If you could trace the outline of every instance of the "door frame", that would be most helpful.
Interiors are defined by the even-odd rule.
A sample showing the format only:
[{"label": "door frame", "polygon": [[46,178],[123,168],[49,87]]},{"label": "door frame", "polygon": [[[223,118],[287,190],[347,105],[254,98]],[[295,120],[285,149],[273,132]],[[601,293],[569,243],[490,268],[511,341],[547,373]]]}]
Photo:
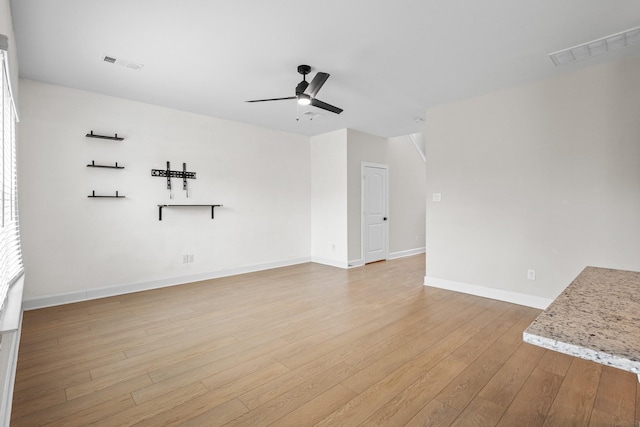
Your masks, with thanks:
[{"label": "door frame", "polygon": [[360,207],[361,235],[361,260],[363,267],[366,263],[365,256],[365,214],[364,210],[365,202],[364,180],[366,167],[371,167],[385,169],[385,186],[386,188],[384,201],[385,205],[385,216],[388,218],[384,225],[384,230],[386,237],[384,251],[384,260],[389,260],[389,196],[390,192],[389,183],[389,165],[385,164],[361,161],[361,175],[360,179],[361,189]]}]

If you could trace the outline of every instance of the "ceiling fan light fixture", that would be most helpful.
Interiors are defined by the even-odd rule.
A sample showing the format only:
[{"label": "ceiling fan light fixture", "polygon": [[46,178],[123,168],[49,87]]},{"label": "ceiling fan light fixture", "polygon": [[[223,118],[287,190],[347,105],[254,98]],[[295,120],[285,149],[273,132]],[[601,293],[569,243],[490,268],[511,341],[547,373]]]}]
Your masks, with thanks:
[{"label": "ceiling fan light fixture", "polygon": [[311,99],[309,95],[303,93],[298,95],[298,99],[297,101],[299,105],[308,105],[311,103]]}]

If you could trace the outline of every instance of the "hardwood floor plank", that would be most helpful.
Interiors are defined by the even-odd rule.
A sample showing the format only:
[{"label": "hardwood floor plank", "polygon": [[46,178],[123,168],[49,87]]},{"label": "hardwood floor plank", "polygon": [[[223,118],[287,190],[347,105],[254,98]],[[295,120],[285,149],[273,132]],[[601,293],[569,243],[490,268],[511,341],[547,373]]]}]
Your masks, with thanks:
[{"label": "hardwood floor plank", "polygon": [[[482,323],[482,317],[487,314],[481,311],[487,308],[470,300],[454,298],[438,305],[436,309],[424,309],[425,317],[418,317],[417,323],[397,322],[379,330],[374,337],[375,345],[369,347],[370,351],[359,351],[344,361],[361,370],[383,359],[394,358],[389,354],[415,346],[418,351],[436,342],[449,334],[456,324],[463,325],[466,319],[470,319],[475,313],[482,313],[477,322]],[[358,342],[357,347],[362,348],[364,343]],[[457,314],[451,315],[452,310]]]},{"label": "hardwood floor plank", "polygon": [[[393,351],[393,352],[378,359],[365,359],[371,364],[362,366],[363,364],[357,365],[361,370],[342,384],[356,392],[360,393],[373,385],[387,375],[429,349],[429,355],[436,362],[450,353],[455,349],[456,337],[452,335],[457,328],[461,329],[484,311],[484,308],[478,305],[472,304],[450,317],[450,321],[440,327],[434,328],[415,341],[406,344]],[[460,344],[469,338],[465,336],[460,339]]]},{"label": "hardwood floor plank", "polygon": [[370,415],[375,413],[386,404],[395,396],[416,382],[416,378],[419,378],[424,375],[422,367],[409,363],[394,371],[381,380],[365,390],[320,421],[317,426],[344,425],[357,425],[365,421]]},{"label": "hardwood floor plank", "polygon": [[496,424],[503,414],[505,410],[504,407],[481,397],[476,396],[460,414],[451,425],[453,427],[459,427],[476,426],[480,427],[487,426],[492,426]]},{"label": "hardwood floor plank", "polygon": [[525,343],[521,343],[516,351],[506,362],[500,370],[496,373],[482,390],[477,395],[504,407],[508,407],[544,354],[545,350],[539,347]]},{"label": "hardwood floor plank", "polygon": [[35,410],[22,417],[13,419],[15,418],[12,412],[12,426],[14,422],[25,423],[22,425],[39,426],[48,425],[62,422],[66,419],[73,419],[80,414],[89,411],[93,408],[111,400],[121,398],[123,395],[129,398],[124,400],[133,402],[129,394],[134,390],[136,390],[149,384],[150,380],[148,376],[143,375],[138,377],[132,378],[107,388],[101,390],[55,406],[42,410]]},{"label": "hardwood floor plank", "polygon": [[636,427],[633,421],[629,421],[625,422],[620,420],[615,416],[599,410],[594,408],[591,413],[589,422],[588,427],[603,427],[607,426],[616,427]]},{"label": "hardwood floor plank", "polygon": [[460,412],[460,411],[445,404],[437,400],[431,400],[428,404],[423,407],[418,413],[405,424],[405,427],[443,426],[448,426],[456,419]]},{"label": "hardwood floor plank", "polygon": [[318,422],[327,415],[335,410],[346,401],[355,397],[355,393],[340,384],[338,384],[301,406],[288,413],[271,424],[273,426],[280,426],[285,427],[294,426],[313,425]]},{"label": "hardwood floor plank", "polygon": [[538,368],[563,377],[565,376],[574,358],[572,356],[554,351],[547,351],[543,356],[538,365]]},{"label": "hardwood floor plank", "polygon": [[599,382],[602,370],[602,365],[589,361],[577,358],[573,358],[571,364],[558,393],[545,419],[543,426],[568,426],[573,425],[577,426],[588,425],[591,412],[596,395]]},{"label": "hardwood floor plank", "polygon": [[136,427],[155,427],[159,426],[168,427],[176,426],[185,427],[213,427],[222,426],[248,412],[248,409],[237,399],[233,399],[225,402],[219,405],[216,404],[212,405],[208,393],[196,398],[175,407],[168,413],[164,412],[156,415],[136,424]]},{"label": "hardwood floor plank", "polygon": [[101,420],[101,425],[125,426],[129,426],[140,423],[152,417],[162,413],[171,412],[173,408],[207,393],[207,389],[201,383],[197,382],[165,394],[156,399],[140,404]]},{"label": "hardwood floor plank", "polygon": [[[86,381],[78,384],[70,385],[65,389],[67,401],[71,401],[80,397],[87,396],[105,389],[116,386],[123,383],[125,383],[131,378],[128,376],[116,376],[114,377],[103,377],[98,379]],[[146,373],[139,376],[144,380],[138,386],[150,386],[153,382]]]},{"label": "hardwood floor plank", "polygon": [[542,426],[550,407],[556,396],[565,377],[550,372],[541,361],[527,379],[499,421],[497,425],[501,427],[526,426]]},{"label": "hardwood floor plank", "polygon": [[327,372],[343,363],[344,355],[337,351],[332,353],[325,355],[296,369],[290,371],[272,380],[258,386],[240,395],[239,398],[248,408],[252,410],[282,395],[299,386],[306,381],[315,376]]},{"label": "hardwood floor plank", "polygon": [[237,379],[220,384],[216,384],[212,377],[206,377],[207,373],[200,370],[189,371],[186,375],[178,375],[133,392],[132,396],[138,405],[139,404],[154,399],[164,394],[168,391],[178,389],[196,381],[200,381],[206,387],[211,391],[210,398],[220,404],[228,400],[254,388],[265,382],[289,372],[289,369],[278,362],[268,361],[261,365],[259,369],[249,372],[244,376],[238,377]]},{"label": "hardwood floor plank", "polygon": [[206,352],[193,357],[183,359],[160,368],[149,371],[150,377],[157,383],[179,376],[183,377],[204,378],[231,368],[237,365],[259,358],[275,359],[274,355],[287,345],[286,341],[279,339],[266,339],[263,341],[256,341],[250,340],[232,344],[210,352]]},{"label": "hardwood floor plank", "polygon": [[26,371],[34,367],[41,371],[45,369],[55,370],[66,364],[73,364],[83,360],[94,358],[118,351],[123,352],[123,350],[134,343],[145,342],[148,337],[145,331],[130,331],[129,333],[104,336],[97,336],[89,341],[74,345],[70,345],[62,344],[54,349],[49,349],[38,357],[34,357],[20,362]]},{"label": "hardwood floor plank", "polygon": [[121,351],[117,351],[101,356],[87,359],[85,360],[82,356],[73,363],[63,360],[53,366],[47,365],[43,367],[37,366],[30,368],[21,369],[19,360],[16,375],[16,390],[35,387],[42,384],[44,376],[48,382],[64,380],[70,376],[91,370],[91,369],[122,361],[126,359],[125,355]]},{"label": "hardwood floor plank", "polygon": [[520,315],[511,305],[496,304],[494,312],[488,311],[477,317],[478,322],[469,322],[455,329],[455,333],[450,334],[411,360],[411,364],[418,366],[424,371],[416,380],[373,414],[366,422],[371,425],[401,425],[409,421],[425,404],[431,400],[444,389],[469,366],[470,361],[468,355],[473,354],[478,355],[479,343],[482,343],[482,348],[488,347],[492,341],[488,340],[488,335],[495,335],[494,340],[500,336],[489,332],[501,324],[503,331],[513,325]]},{"label": "hardwood floor plank", "polygon": [[101,425],[103,420],[113,415],[134,407],[136,405],[129,394],[123,394],[108,400],[97,402],[96,404],[79,411],[68,417],[63,418],[51,423],[45,425],[55,427],[84,427],[90,425]]},{"label": "hardwood floor plank", "polygon": [[28,400],[22,400],[14,403],[12,411],[12,416],[16,418],[20,418],[29,414],[35,411],[41,411],[60,404],[63,404],[67,401],[64,390],[55,390],[47,393],[43,393],[36,397],[34,397]]},{"label": "hardwood floor plank", "polygon": [[344,363],[342,363],[332,369],[329,376],[326,372],[311,378],[276,398],[271,400],[236,419],[227,424],[229,426],[248,426],[267,425],[274,422],[315,398],[340,383],[343,379],[348,377],[353,374],[354,368]]},{"label": "hardwood floor plank", "polygon": [[635,417],[635,400],[636,384],[638,381],[637,375],[615,368],[607,366],[603,366],[595,400],[593,406],[593,410],[610,415],[615,422],[620,425],[633,425]]},{"label": "hardwood floor plank", "polygon": [[367,322],[363,322],[357,325],[353,325],[346,333],[340,333],[344,327],[343,323],[338,330],[335,329],[330,331],[337,334],[335,338],[327,341],[323,345],[319,345],[314,347],[308,347],[286,356],[279,359],[284,365],[292,369],[299,367],[323,354],[328,353],[338,348],[351,343],[373,333],[382,328],[383,328],[400,319],[404,314],[392,306],[385,310],[377,310],[376,317],[369,318]]},{"label": "hardwood floor plank", "polygon": [[[28,401],[39,398],[50,393],[54,393],[59,390],[64,390],[75,385],[83,383],[91,380],[90,372],[87,370],[55,380],[42,381],[39,383],[28,388],[14,389],[14,397],[13,401],[15,405],[25,401]],[[24,385],[24,383],[20,383],[20,385]]]},{"label": "hardwood floor plank", "polygon": [[[371,416],[367,418],[363,425],[402,425],[408,422],[429,402],[461,372],[465,369],[466,364],[453,358],[445,358],[433,368],[425,372],[420,366],[412,365],[419,373],[413,382],[375,410]],[[456,409],[452,408],[456,416],[461,412]],[[447,408],[451,407],[445,404]]]},{"label": "hardwood floor plank", "polygon": [[[514,323],[507,322],[504,327],[510,326],[501,335],[493,334],[494,342],[488,341],[489,346],[470,363],[465,370],[446,387],[436,398],[446,404],[462,411],[476,395],[498,371],[506,360],[513,354],[520,342],[523,330],[533,319],[528,317],[520,318],[520,312],[516,312],[511,319]],[[463,360],[467,359],[469,354],[467,351]],[[457,357],[456,353],[451,357]]]}]

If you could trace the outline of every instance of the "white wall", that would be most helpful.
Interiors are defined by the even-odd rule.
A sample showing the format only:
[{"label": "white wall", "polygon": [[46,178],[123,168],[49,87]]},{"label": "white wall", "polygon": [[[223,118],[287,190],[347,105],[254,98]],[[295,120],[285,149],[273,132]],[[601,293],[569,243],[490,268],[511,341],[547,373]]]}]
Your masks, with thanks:
[{"label": "white wall", "polygon": [[348,229],[347,206],[347,130],[344,129],[312,137],[311,141],[311,256],[313,261],[325,264],[346,268],[348,264]]},{"label": "white wall", "polygon": [[[310,150],[308,137],[281,132],[27,80],[20,80],[21,111],[19,150],[20,211],[26,276],[25,298],[29,300],[68,293],[79,300],[85,291],[134,284],[169,284],[191,279],[309,260],[310,234]],[[188,181],[191,197],[186,199],[180,179],[173,178],[174,200],[169,200],[165,178],[151,177],[151,168],[164,169],[168,160],[172,169],[181,169],[184,161],[188,171],[197,172],[197,179]],[[158,220],[158,204],[221,203],[212,221],[209,208],[164,209],[162,222]],[[90,130],[102,134],[117,134],[126,138],[121,143],[84,137]],[[93,199],[86,197],[93,189],[99,194],[120,192],[126,199]],[[124,170],[86,168],[92,162],[125,165]],[[195,254],[195,263],[183,265],[182,254]]]},{"label": "white wall", "polygon": [[[450,284],[471,285],[548,298],[556,297],[584,267],[588,265],[640,271],[640,59],[635,59],[592,67],[554,78],[431,109],[426,112],[425,132],[427,165],[427,226],[426,235],[427,269],[426,285],[441,280]],[[527,269],[536,269],[536,281],[527,280]],[[434,191],[443,194],[440,203],[430,201]]]},{"label": "white wall", "polygon": [[389,249],[391,254],[401,254],[418,250],[425,250],[425,216],[426,168],[423,159],[409,136],[400,137],[390,138],[387,147],[387,162],[390,166],[390,209],[389,213],[390,229],[390,236]]}]

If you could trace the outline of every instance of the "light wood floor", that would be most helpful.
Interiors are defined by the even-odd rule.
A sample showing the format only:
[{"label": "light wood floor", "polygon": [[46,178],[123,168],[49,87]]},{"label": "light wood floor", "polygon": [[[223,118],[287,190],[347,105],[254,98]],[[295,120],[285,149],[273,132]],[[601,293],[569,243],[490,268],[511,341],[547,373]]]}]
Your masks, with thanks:
[{"label": "light wood floor", "polygon": [[423,255],[346,270],[308,264],[81,303],[25,312],[12,415],[12,426],[58,425],[63,426],[183,425],[282,426],[432,425],[437,426],[633,425],[640,412],[640,396],[635,375],[522,343],[522,332],[540,311],[520,306],[422,286],[425,268]]}]

